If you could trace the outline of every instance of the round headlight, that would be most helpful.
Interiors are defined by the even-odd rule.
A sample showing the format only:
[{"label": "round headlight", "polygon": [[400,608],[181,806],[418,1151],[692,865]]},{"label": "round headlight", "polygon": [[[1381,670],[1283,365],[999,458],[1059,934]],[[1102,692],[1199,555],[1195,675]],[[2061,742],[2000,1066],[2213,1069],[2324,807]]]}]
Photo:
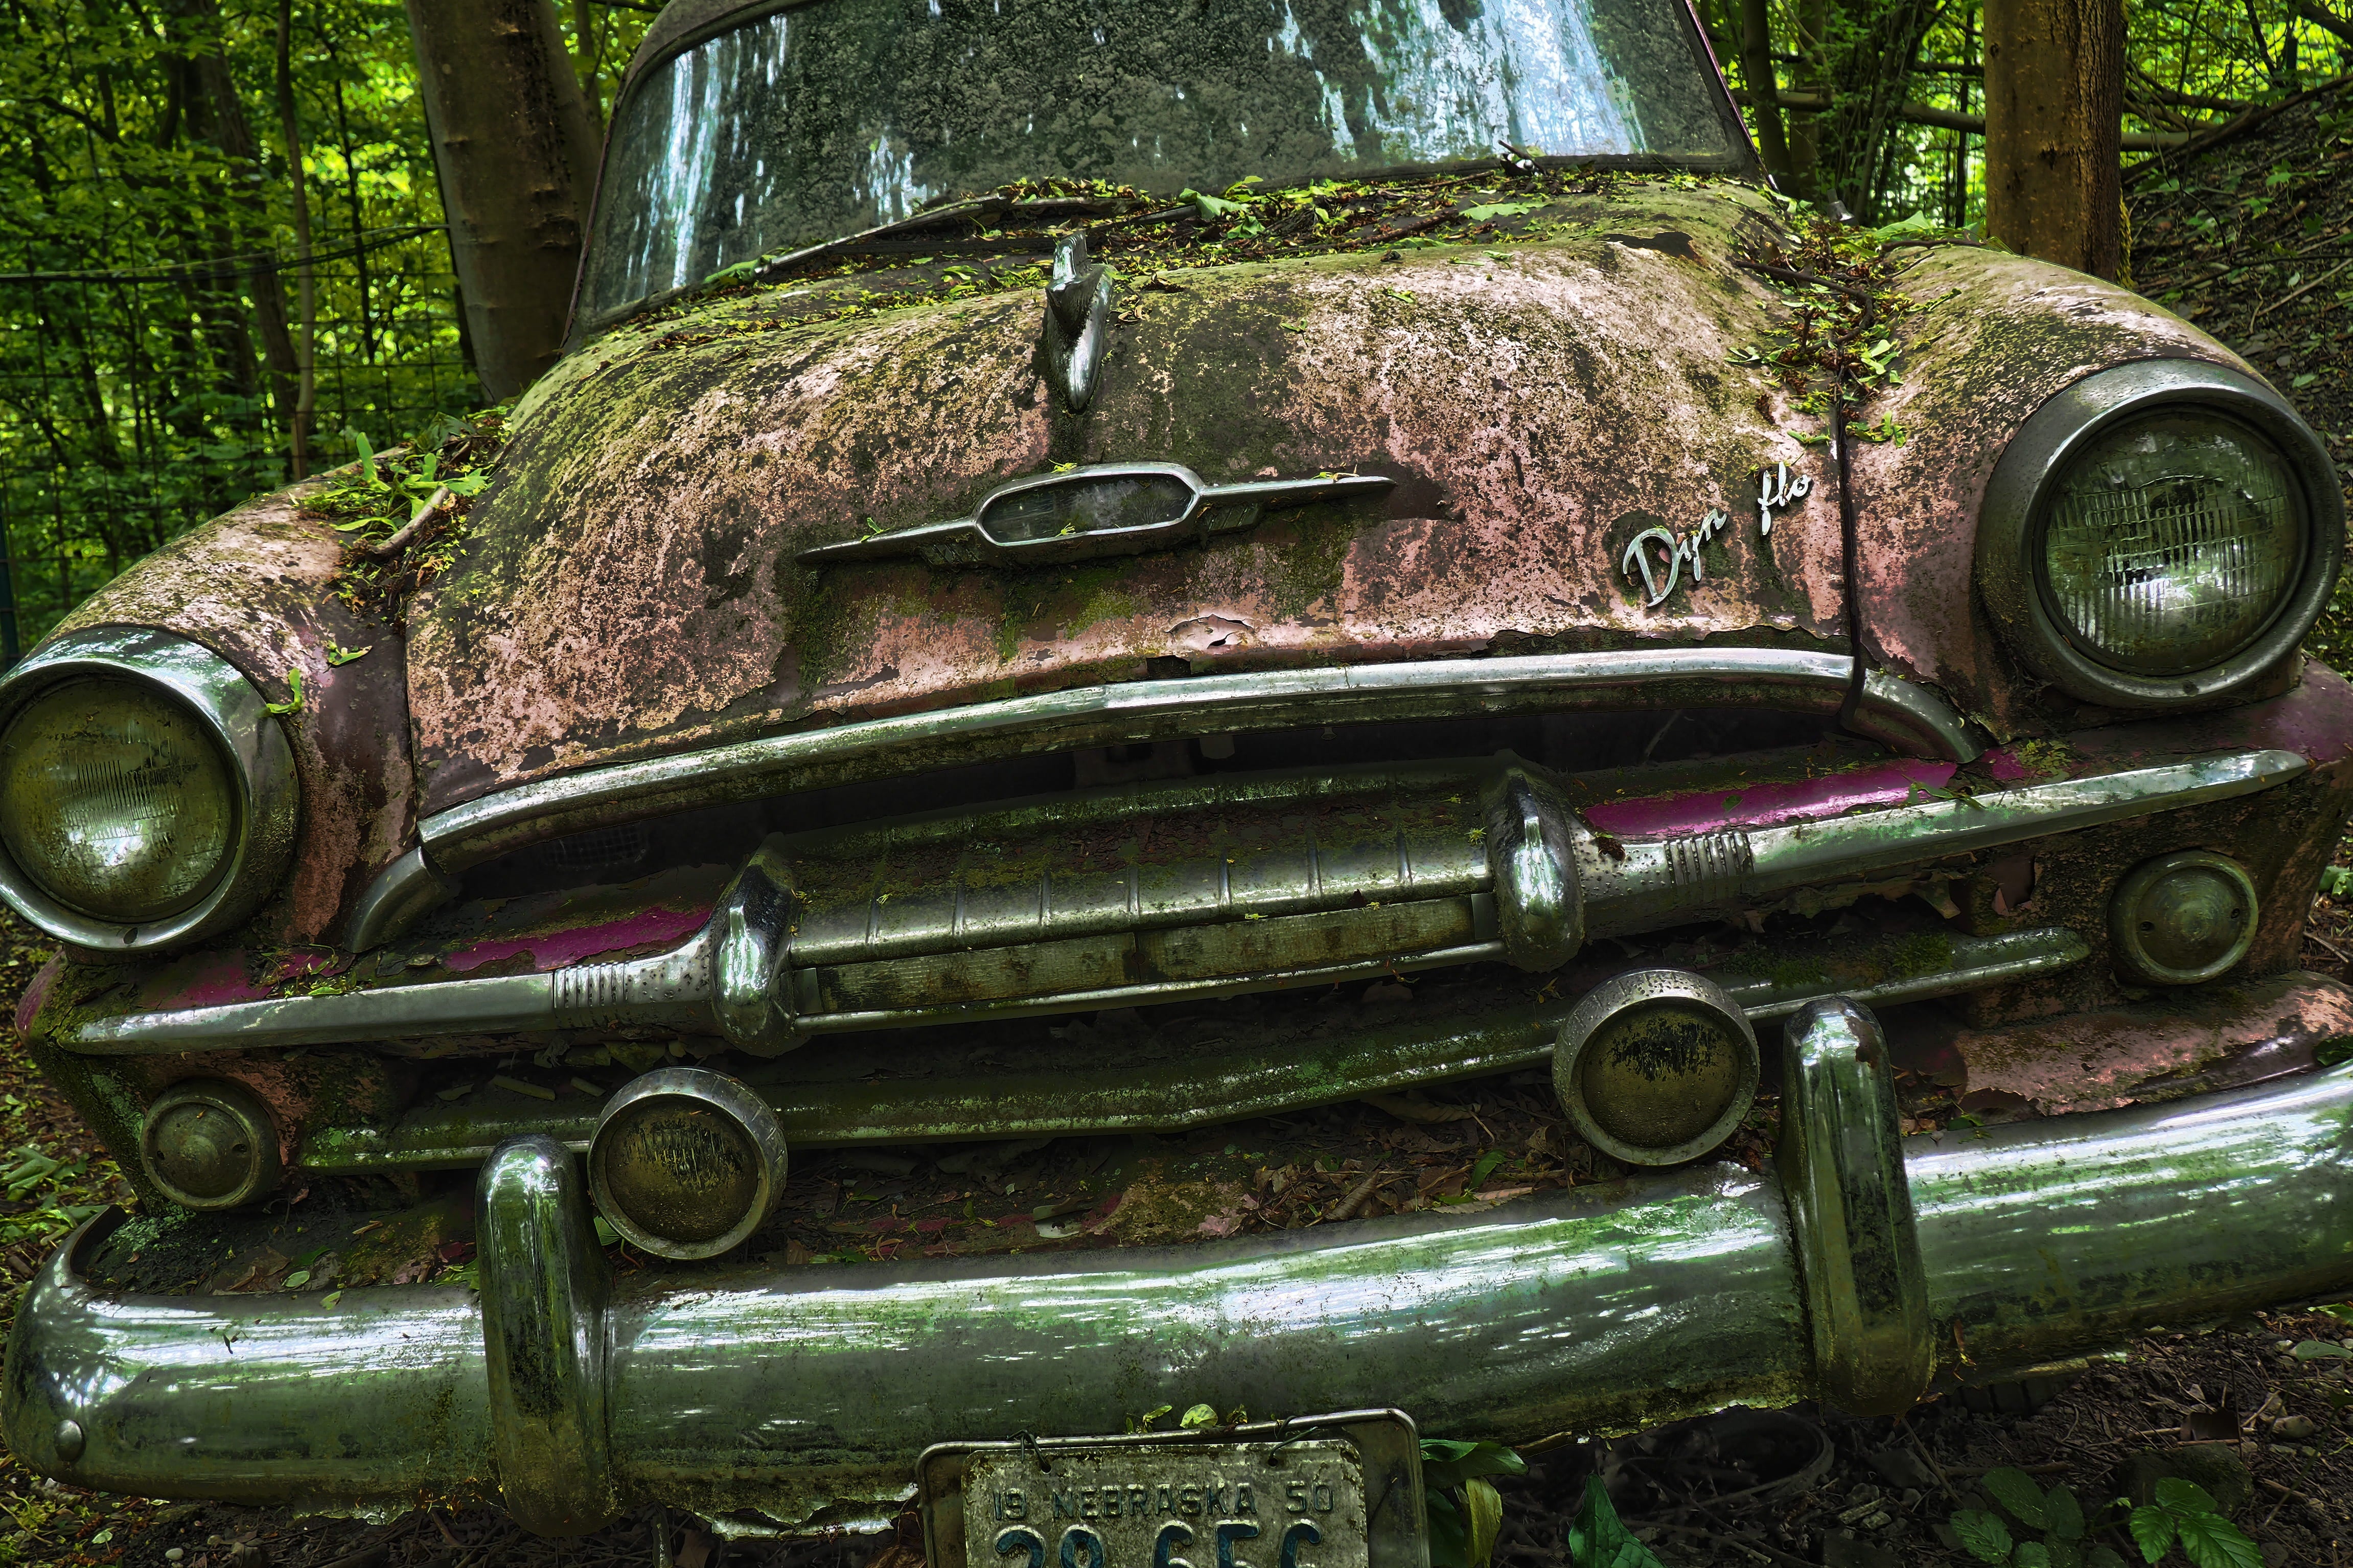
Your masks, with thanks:
[{"label": "round headlight", "polygon": [[1981,605],[2026,669],[2074,699],[2111,709],[2160,709],[2240,694],[2284,670],[2327,602],[2345,547],[2343,499],[2325,446],[2275,391],[2244,372],[2199,360],[2158,358],[2118,365],[2083,377],[2041,404],[2012,437],[1989,480],[1978,521],[1975,571]]},{"label": "round headlight", "polygon": [[154,688],[127,679],[91,679],[68,681],[31,700],[0,736],[0,843],[21,870],[60,904],[100,920],[136,923],[168,917],[195,902],[219,879],[237,840],[237,797],[228,762],[196,713]]},{"label": "round headlight", "polygon": [[2270,441],[2232,419],[2186,410],[2136,418],[2098,434],[2057,480],[2042,531],[2043,579],[2050,609],[2072,641],[2089,657],[2119,670],[2160,677],[2195,672],[2221,663],[2256,640],[2298,582],[2307,532],[2301,489],[2291,468]]}]

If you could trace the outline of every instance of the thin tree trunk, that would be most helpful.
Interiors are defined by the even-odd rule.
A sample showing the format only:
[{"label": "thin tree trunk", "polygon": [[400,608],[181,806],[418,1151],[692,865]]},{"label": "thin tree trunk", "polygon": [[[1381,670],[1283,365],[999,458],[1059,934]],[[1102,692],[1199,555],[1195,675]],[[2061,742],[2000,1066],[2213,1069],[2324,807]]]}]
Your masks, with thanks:
[{"label": "thin tree trunk", "polygon": [[290,424],[292,477],[298,480],[307,478],[310,468],[309,439],[315,409],[316,382],[316,307],[311,235],[305,162],[297,113],[290,59],[291,0],[278,0],[276,42],[276,99],[290,189],[297,258],[297,287],[300,331],[297,398]]},{"label": "thin tree trunk", "polygon": [[597,26],[597,9],[593,0],[573,0],[575,68],[592,130],[600,139],[605,128],[598,79],[604,39],[603,31]]},{"label": "thin tree trunk", "polygon": [[1747,89],[1761,155],[1767,172],[1779,184],[1788,184],[1793,175],[1789,147],[1784,135],[1782,116],[1777,102],[1778,79],[1771,58],[1771,36],[1767,0],[1739,0],[1740,58],[1744,83]]},{"label": "thin tree trunk", "polygon": [[[1831,90],[1828,55],[1829,0],[1799,0],[1796,8],[1799,34],[1795,51],[1799,58],[1792,84],[1796,90],[1827,102]],[[1799,195],[1811,201],[1820,196],[1819,111],[1792,112],[1788,123],[1788,148],[1793,181]]]},{"label": "thin tree trunk", "polygon": [[512,397],[554,363],[561,351],[596,171],[597,146],[550,0],[405,0],[420,71],[421,96],[450,229],[451,256],[463,294],[478,374],[493,401]]},{"label": "thin tree trunk", "polygon": [[[250,258],[247,276],[256,320],[278,406],[290,417],[298,401],[299,363],[274,261],[267,252],[268,226],[260,195],[265,175],[259,147],[226,60],[216,53],[189,58],[187,64],[193,93],[187,110],[192,130],[216,147],[231,163],[236,184],[245,188],[228,205],[236,215],[232,229],[237,247]],[[175,16],[206,24],[218,18],[213,0],[176,0]]]},{"label": "thin tree trunk", "polygon": [[2106,278],[2116,278],[2120,264],[2120,143],[2124,27],[2120,0],[1987,0],[1984,11],[1987,120],[1985,160],[1989,232],[2020,251]]},{"label": "thin tree trunk", "polygon": [[359,306],[359,324],[363,361],[373,364],[376,359],[371,285],[364,236],[364,211],[342,82],[338,78],[332,85],[350,215]]}]

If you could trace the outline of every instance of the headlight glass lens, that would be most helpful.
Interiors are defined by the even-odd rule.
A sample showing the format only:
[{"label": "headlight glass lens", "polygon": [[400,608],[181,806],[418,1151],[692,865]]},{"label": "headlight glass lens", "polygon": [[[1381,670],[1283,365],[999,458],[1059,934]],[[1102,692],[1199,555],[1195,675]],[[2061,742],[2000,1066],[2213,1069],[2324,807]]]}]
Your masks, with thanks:
[{"label": "headlight glass lens", "polygon": [[70,681],[37,697],[19,713],[0,740],[0,842],[19,868],[58,902],[96,919],[134,923],[163,918],[188,907],[216,880],[231,855],[237,830],[236,797],[227,760],[197,716],[175,700],[139,682],[102,679]]},{"label": "headlight glass lens", "polygon": [[2295,585],[2304,559],[2306,529],[2300,495],[2287,464],[2269,442],[2237,423],[2211,415],[2173,411],[2127,422],[2096,438],[2063,476],[2045,517],[2043,577],[2061,627],[2084,655],[2117,669],[2150,677],[2180,675],[2213,668],[2256,639]]}]

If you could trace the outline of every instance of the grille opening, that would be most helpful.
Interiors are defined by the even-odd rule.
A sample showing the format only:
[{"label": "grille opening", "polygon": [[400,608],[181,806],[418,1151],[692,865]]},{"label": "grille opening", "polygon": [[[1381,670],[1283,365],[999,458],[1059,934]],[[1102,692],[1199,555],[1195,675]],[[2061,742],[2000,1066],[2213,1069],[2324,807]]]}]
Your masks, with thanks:
[{"label": "grille opening", "polygon": [[1663,792],[1684,765],[1784,748],[1829,748],[1846,754],[1873,754],[1881,749],[1842,732],[1832,719],[1752,707],[1732,709],[1623,711],[1327,725],[1130,744],[951,767],[596,828],[521,849],[473,868],[464,876],[464,899],[509,898],[635,879],[673,867],[739,864],[767,834],[838,827],[945,810],[982,810],[997,804],[1087,788],[1196,776],[1483,757],[1507,752],[1561,774],[1608,775],[1614,793],[1655,778]]}]

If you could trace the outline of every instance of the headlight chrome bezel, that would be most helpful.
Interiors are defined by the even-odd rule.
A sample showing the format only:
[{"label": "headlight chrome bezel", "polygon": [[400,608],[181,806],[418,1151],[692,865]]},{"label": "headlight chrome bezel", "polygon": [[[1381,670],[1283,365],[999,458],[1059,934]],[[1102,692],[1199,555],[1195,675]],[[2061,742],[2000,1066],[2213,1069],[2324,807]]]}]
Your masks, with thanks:
[{"label": "headlight chrome bezel", "polygon": [[[2113,709],[2150,710],[2208,703],[2237,695],[2291,657],[2328,601],[2344,552],[2344,503],[2325,449],[2300,416],[2271,388],[2243,373],[2200,360],[2164,359],[2135,362],[2085,376],[2049,399],[2030,416],[2004,451],[1986,489],[1976,542],[1976,574],[1980,601],[2005,635],[2008,647],[2032,673],[2081,700]],[[2205,669],[2168,676],[2137,675],[2093,658],[2076,647],[2050,608],[2042,556],[2043,521],[2060,480],[2091,445],[2122,424],[2158,413],[2208,414],[2251,429],[2273,445],[2290,469],[2298,490],[2306,531],[2300,573],[2261,632],[2234,653]]]},{"label": "headlight chrome bezel", "polygon": [[299,809],[299,787],[292,752],[283,729],[267,710],[263,697],[236,668],[208,648],[171,633],[143,627],[110,627],[72,635],[29,656],[0,679],[0,736],[31,700],[69,680],[92,678],[142,682],[174,699],[197,716],[227,761],[237,810],[237,830],[221,871],[194,900],[170,915],[137,923],[111,921],[83,913],[53,897],[0,846],[0,897],[27,921],[58,939],[100,952],[143,953],[164,951],[217,934],[245,919],[278,884],[290,858]]}]

